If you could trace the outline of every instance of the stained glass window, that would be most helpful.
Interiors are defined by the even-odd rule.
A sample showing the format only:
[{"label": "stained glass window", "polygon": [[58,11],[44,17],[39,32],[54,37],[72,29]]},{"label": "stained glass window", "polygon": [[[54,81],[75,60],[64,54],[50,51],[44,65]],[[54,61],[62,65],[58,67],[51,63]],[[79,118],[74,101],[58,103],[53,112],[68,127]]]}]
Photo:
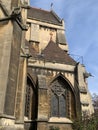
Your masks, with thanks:
[{"label": "stained glass window", "polygon": [[74,94],[71,88],[73,86],[70,86],[68,82],[61,77],[58,77],[58,78],[54,80],[51,84],[50,89],[51,87],[50,91],[51,89],[51,116],[54,117],[63,117],[74,118],[76,114],[75,103],[75,99]]},{"label": "stained glass window", "polygon": [[52,95],[51,98],[51,116],[58,117],[65,117],[66,115],[66,96],[65,92],[66,94],[66,89],[64,85],[64,84],[57,80],[55,80],[53,84],[51,86]]},{"label": "stained glass window", "polygon": [[59,116],[61,117],[65,117],[66,115],[66,103],[65,105],[66,101],[65,98],[62,94],[59,98]]},{"label": "stained glass window", "polygon": [[35,118],[36,113],[35,115],[36,111],[36,107],[35,109],[36,106],[35,101],[36,103],[35,99],[36,101],[35,96],[35,95],[33,87],[34,87],[31,81],[28,79],[27,81],[26,92],[25,105],[25,118],[26,116],[29,120],[33,120],[31,119]]},{"label": "stained glass window", "polygon": [[52,116],[58,116],[58,106],[57,108],[58,104],[58,97],[54,94],[52,95],[51,104],[51,109],[52,111],[51,112]]},{"label": "stained glass window", "polygon": [[31,107],[32,103],[31,105],[32,102],[31,99],[32,101],[32,89],[30,85],[27,85],[26,89],[26,93],[25,106],[25,116],[29,118],[31,118],[30,115]]}]

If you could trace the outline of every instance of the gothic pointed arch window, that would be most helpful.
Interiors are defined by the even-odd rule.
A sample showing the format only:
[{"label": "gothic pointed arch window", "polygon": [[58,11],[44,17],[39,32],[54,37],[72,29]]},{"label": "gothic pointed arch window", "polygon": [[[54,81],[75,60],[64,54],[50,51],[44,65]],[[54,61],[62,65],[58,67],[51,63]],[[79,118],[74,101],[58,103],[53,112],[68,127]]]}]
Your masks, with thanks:
[{"label": "gothic pointed arch window", "polygon": [[36,102],[36,91],[32,82],[29,78],[27,78],[27,82],[26,91],[25,104],[25,116],[28,120],[32,120],[36,118],[36,105],[37,107]]},{"label": "gothic pointed arch window", "polygon": [[73,115],[75,115],[75,100],[74,95],[70,87],[70,86],[67,81],[60,76],[58,77],[51,83],[51,88],[50,86],[51,90],[51,117],[67,117],[72,118]]}]

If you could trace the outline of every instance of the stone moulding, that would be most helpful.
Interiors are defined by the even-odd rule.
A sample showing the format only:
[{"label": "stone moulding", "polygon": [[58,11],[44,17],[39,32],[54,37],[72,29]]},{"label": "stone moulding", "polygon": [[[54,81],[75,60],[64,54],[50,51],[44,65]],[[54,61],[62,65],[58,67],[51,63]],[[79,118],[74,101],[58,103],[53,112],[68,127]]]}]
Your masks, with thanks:
[{"label": "stone moulding", "polygon": [[0,114],[0,118],[12,119],[15,120],[15,117],[13,116],[2,114]]},{"label": "stone moulding", "polygon": [[57,117],[51,117],[49,120],[50,123],[61,123],[72,124],[73,123],[70,119],[66,118],[63,118],[59,117],[61,118]]}]

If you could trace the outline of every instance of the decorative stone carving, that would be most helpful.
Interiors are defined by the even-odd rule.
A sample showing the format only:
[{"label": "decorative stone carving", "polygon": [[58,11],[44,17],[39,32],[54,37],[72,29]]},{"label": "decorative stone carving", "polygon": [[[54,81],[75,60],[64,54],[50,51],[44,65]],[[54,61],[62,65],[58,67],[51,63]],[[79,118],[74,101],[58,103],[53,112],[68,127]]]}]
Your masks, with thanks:
[{"label": "decorative stone carving", "polygon": [[64,95],[65,89],[62,87],[64,86],[57,81],[55,81],[52,85],[51,89],[56,95],[61,96],[63,93]]}]

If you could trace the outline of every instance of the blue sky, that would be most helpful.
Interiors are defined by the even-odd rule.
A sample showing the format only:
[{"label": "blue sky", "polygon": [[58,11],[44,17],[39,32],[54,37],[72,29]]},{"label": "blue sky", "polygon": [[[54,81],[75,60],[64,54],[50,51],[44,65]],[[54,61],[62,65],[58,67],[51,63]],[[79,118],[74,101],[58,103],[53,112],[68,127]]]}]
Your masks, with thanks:
[{"label": "blue sky", "polygon": [[69,46],[69,53],[77,55],[83,56],[83,62],[85,65],[87,71],[91,73],[94,77],[89,77],[88,79],[88,83],[89,89],[91,93],[97,93],[98,95],[98,0],[31,0],[31,6],[32,6],[40,8],[47,10],[50,10],[51,8],[51,3],[53,3],[53,9],[58,15],[62,20],[63,18],[65,22],[66,36],[67,42]]}]

